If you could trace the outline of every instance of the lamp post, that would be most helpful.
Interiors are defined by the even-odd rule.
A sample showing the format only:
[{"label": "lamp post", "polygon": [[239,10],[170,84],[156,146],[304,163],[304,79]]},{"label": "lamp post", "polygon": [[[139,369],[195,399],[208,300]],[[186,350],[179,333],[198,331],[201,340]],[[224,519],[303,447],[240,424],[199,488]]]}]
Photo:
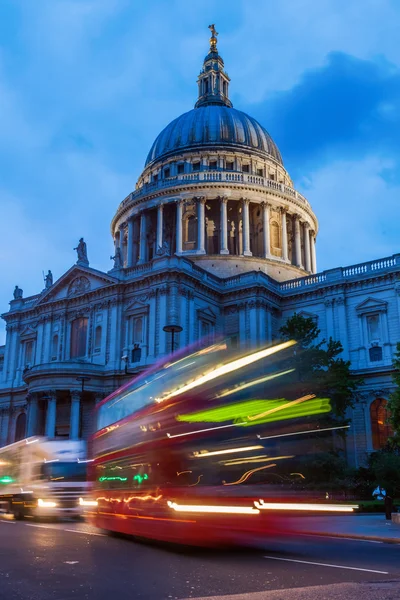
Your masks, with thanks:
[{"label": "lamp post", "polygon": [[174,341],[175,337],[175,333],[179,333],[182,332],[183,328],[181,326],[177,325],[167,325],[163,327],[163,331],[167,333],[171,333],[171,354],[173,354],[175,349],[175,343]]},{"label": "lamp post", "polygon": [[76,380],[80,382],[81,382],[81,399],[82,399],[84,391],[84,387],[85,381],[87,382],[91,380],[92,379],[88,376],[78,376],[80,377],[76,377]]}]

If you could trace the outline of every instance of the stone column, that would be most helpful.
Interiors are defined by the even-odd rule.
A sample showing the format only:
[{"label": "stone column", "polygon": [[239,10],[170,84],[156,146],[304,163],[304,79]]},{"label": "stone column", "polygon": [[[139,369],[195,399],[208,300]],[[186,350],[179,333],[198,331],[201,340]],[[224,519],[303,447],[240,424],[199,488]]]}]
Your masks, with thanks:
[{"label": "stone column", "polygon": [[145,262],[146,252],[146,216],[143,210],[140,215],[140,231],[139,254],[139,258],[138,263],[142,264],[143,263]]},{"label": "stone column", "polygon": [[252,256],[252,252],[250,250],[250,233],[249,210],[249,199],[242,199],[242,224],[243,246],[243,256]]},{"label": "stone column", "polygon": [[262,202],[263,212],[263,242],[264,258],[270,258],[270,205],[266,202]]},{"label": "stone column", "polygon": [[81,394],[78,390],[74,390],[70,392],[71,400],[70,423],[70,439],[74,440],[79,439],[80,419],[80,410]]},{"label": "stone column", "polygon": [[53,392],[48,392],[47,395],[48,400],[47,401],[46,426],[45,430],[46,432],[46,436],[50,438],[55,438],[56,418],[56,410],[57,406],[56,399],[56,394],[53,390]]},{"label": "stone column", "polygon": [[29,401],[28,399],[29,405],[28,411],[27,428],[27,437],[35,435],[37,424],[38,403],[37,394],[30,394]]},{"label": "stone column", "polygon": [[310,237],[310,230],[309,232],[310,227],[309,223],[305,222],[304,225],[304,237],[305,259],[305,268],[307,272],[311,272],[311,258]]},{"label": "stone column", "polygon": [[124,251],[124,243],[123,245],[124,237],[124,224],[121,224],[119,228],[119,246],[121,254],[122,265],[125,266],[125,262],[126,258]]},{"label": "stone column", "polygon": [[315,232],[311,232],[311,252],[312,272],[317,274],[316,248],[315,247],[316,241]]},{"label": "stone column", "polygon": [[295,262],[296,266],[300,268],[303,268],[302,262],[301,249],[301,238],[300,223],[300,219],[299,215],[295,214],[293,217],[295,228],[295,255],[296,253]]},{"label": "stone column", "polygon": [[220,213],[221,225],[220,232],[221,230],[220,247],[220,254],[229,254],[228,245],[228,234],[227,211],[227,207],[228,199],[225,197],[220,197]]},{"label": "stone column", "polygon": [[205,205],[206,201],[205,197],[199,197],[197,200],[197,207],[198,229],[198,243],[197,254],[206,254],[205,247]]},{"label": "stone column", "polygon": [[183,200],[178,200],[176,204],[176,254],[178,255],[182,254],[182,210]]},{"label": "stone column", "polygon": [[134,222],[132,217],[130,217],[128,221],[128,233],[127,254],[126,263],[127,267],[129,267],[133,266],[133,244],[134,226]]},{"label": "stone column", "polygon": [[157,227],[156,248],[156,253],[159,248],[162,248],[163,242],[163,208],[164,208],[163,204],[159,204],[158,206],[157,213]]},{"label": "stone column", "polygon": [[284,208],[281,209],[282,221],[282,257],[285,262],[288,262],[288,246],[287,233],[286,214],[287,210]]}]

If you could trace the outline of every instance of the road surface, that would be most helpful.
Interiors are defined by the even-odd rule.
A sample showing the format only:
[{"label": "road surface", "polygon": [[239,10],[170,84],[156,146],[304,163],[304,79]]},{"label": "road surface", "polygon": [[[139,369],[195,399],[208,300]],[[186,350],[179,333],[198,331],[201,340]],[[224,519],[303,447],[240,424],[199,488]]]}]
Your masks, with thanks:
[{"label": "road surface", "polygon": [[[344,539],[303,537],[294,542],[269,543],[264,549],[255,551],[243,549],[232,551],[165,547],[106,535],[86,524],[73,522],[51,523],[17,522],[0,516],[0,600],[113,600],[138,599],[155,600],[234,596],[235,600],[243,598],[251,600],[305,598],[332,599],[345,597],[383,600],[400,598],[400,545]],[[330,586],[326,596],[323,589],[315,586]],[[359,586],[360,582],[369,582],[369,587]],[[357,586],[347,585],[352,582]]]}]

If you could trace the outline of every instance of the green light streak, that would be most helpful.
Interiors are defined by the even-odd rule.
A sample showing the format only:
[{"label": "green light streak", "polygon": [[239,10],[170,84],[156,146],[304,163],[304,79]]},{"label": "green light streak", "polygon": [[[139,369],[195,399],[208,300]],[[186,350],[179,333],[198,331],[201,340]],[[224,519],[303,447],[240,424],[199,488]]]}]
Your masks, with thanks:
[{"label": "green light streak", "polygon": [[7,484],[12,483],[15,481],[9,476],[4,476],[0,478],[0,483],[3,484]]},{"label": "green light streak", "polygon": [[133,478],[133,480],[136,480],[139,484],[140,485],[143,481],[148,479],[148,474],[144,473],[146,474],[140,475],[141,474],[136,474]]},{"label": "green light streak", "polygon": [[127,481],[127,477],[121,477],[117,476],[109,477],[103,476],[99,478],[100,483],[101,482],[106,481]]},{"label": "green light streak", "polygon": [[[246,426],[291,419],[326,413],[331,411],[330,400],[327,398],[315,398],[296,405],[291,405],[289,400],[282,398],[271,400],[254,400],[237,403],[233,403],[226,406],[210,409],[191,414],[179,415],[176,417],[177,421],[191,423],[220,423],[229,421]],[[259,419],[249,420],[260,414],[277,409],[282,409],[277,412],[260,417]],[[286,404],[287,408],[281,408]]]}]

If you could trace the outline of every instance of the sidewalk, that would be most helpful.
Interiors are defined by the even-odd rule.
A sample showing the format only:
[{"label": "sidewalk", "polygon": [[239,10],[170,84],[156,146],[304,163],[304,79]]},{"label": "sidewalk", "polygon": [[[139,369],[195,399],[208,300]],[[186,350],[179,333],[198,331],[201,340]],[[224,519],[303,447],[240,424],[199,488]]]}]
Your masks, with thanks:
[{"label": "sidewalk", "polygon": [[342,537],[400,544],[400,525],[386,520],[384,514],[354,514],[356,515],[337,516],[325,517],[327,516],[309,517],[304,517],[300,526],[303,533],[318,535],[324,535],[336,537]]}]

